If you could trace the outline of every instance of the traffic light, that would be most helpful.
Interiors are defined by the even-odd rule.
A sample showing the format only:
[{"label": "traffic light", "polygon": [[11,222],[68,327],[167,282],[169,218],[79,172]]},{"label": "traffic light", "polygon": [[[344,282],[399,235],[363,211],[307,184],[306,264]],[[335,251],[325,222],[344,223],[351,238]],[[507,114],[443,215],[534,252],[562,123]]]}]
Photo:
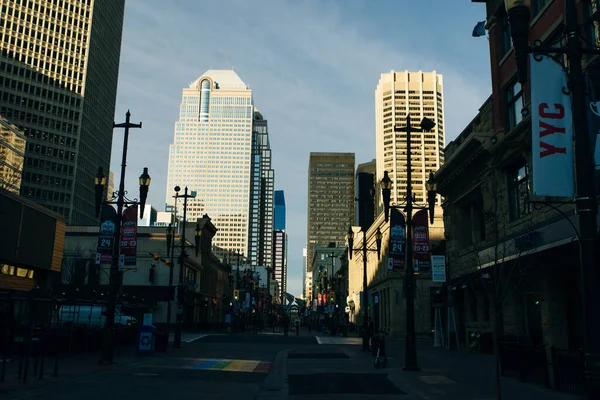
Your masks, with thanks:
[{"label": "traffic light", "polygon": [[233,296],[235,301],[239,301],[239,290],[234,290],[234,292],[233,290],[234,294]]}]

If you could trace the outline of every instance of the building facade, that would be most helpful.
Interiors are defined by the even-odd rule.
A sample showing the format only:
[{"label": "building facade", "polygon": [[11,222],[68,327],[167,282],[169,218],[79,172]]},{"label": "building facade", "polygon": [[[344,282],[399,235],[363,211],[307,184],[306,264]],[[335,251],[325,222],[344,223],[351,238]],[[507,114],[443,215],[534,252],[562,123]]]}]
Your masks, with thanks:
[{"label": "building facade", "polygon": [[288,247],[287,239],[288,237],[286,231],[274,231],[273,240],[273,272],[275,280],[278,282],[278,289],[277,298],[282,299],[287,290],[287,245]]},{"label": "building facade", "polygon": [[[174,298],[174,292],[169,286],[169,262],[175,262],[173,282],[178,283],[180,270],[176,260],[180,250],[175,249],[175,256],[170,260],[166,255],[166,230],[161,227],[139,227],[138,232],[136,264],[129,269],[121,272],[122,279],[117,302],[130,305],[127,313],[141,320],[143,313],[153,313],[153,324],[160,325],[167,323],[167,303]],[[232,286],[230,276],[231,268],[219,261],[211,251],[211,238],[217,230],[208,218],[201,218],[199,222],[202,233],[199,256],[192,251],[185,259],[184,274],[184,283],[188,288],[185,292],[183,304],[184,314],[183,324],[186,329],[215,329],[223,326],[232,296]],[[98,227],[72,226],[67,228],[62,263],[62,290],[69,296],[78,296],[82,299],[102,299],[108,289],[108,275],[109,265],[95,264],[94,260],[98,241]],[[192,237],[196,224],[189,222],[186,233],[188,237]],[[175,323],[177,310],[175,306],[171,309],[171,323]],[[179,234],[175,234],[175,243],[179,242]]]},{"label": "building facade", "polygon": [[412,125],[418,128],[423,117],[431,119],[436,124],[432,131],[424,132],[415,132],[411,133],[412,191],[418,204],[424,204],[427,199],[425,184],[430,172],[435,172],[444,162],[445,131],[444,127],[443,84],[442,75],[432,72],[393,71],[382,74],[375,92],[376,134],[376,156],[377,182],[381,181],[386,170],[393,183],[391,195],[391,203],[399,203],[405,201],[407,186],[406,164],[407,160],[407,134],[403,132],[394,132],[394,126],[402,127],[406,126],[406,118],[410,114]]},{"label": "building facade", "polygon": [[271,152],[267,121],[263,118],[262,114],[255,109],[254,113],[252,147],[251,175],[250,184],[250,211],[248,237],[248,258],[251,265],[256,266],[270,266],[272,262],[272,252],[274,217],[274,171],[271,166]]},{"label": "building facade", "polygon": [[195,199],[188,199],[188,219],[195,220],[207,212],[219,228],[213,242],[216,247],[246,255],[248,254],[248,234],[250,226],[250,184],[251,176],[254,110],[252,92],[233,70],[209,70],[183,90],[179,119],[175,124],[174,141],[169,151],[168,181],[166,191],[166,206],[173,206],[174,186],[189,187],[190,191],[196,191],[197,195]]},{"label": "building facade", "polygon": [[275,220],[274,227],[275,230],[286,230],[286,207],[284,191],[282,190],[275,190],[274,207],[274,216]]},{"label": "building facade", "polygon": [[66,0],[59,2],[27,2],[9,0],[3,2],[0,11],[0,42],[2,57],[0,64],[0,115],[19,128],[27,138],[21,195],[64,216],[69,224],[94,224],[98,221],[94,213],[94,177],[99,167],[109,171],[125,0]]},{"label": "building facade", "polygon": [[354,177],[355,161],[355,153],[321,153],[311,152],[309,161],[308,202],[308,222],[307,255],[309,262],[308,269],[311,270],[314,257],[314,252],[317,245],[325,246],[334,241],[338,247],[344,245],[346,232],[354,219],[355,201],[354,197],[355,191]]},{"label": "building facade", "polygon": [[18,194],[20,191],[26,144],[26,139],[16,126],[11,124],[0,115],[0,194],[5,191],[9,191]]}]

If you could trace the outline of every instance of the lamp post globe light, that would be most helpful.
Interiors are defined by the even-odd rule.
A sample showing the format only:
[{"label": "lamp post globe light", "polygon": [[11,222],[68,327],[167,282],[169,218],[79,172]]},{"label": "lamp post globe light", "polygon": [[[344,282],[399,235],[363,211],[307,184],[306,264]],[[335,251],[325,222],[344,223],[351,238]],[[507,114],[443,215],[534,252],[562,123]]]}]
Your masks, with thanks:
[{"label": "lamp post globe light", "polygon": [[519,82],[524,85],[528,80],[527,62],[530,54],[534,54],[534,60],[540,60],[542,56],[565,55],[567,61],[566,70],[568,87],[570,96],[574,139],[574,148],[576,193],[575,197],[576,211],[579,225],[580,265],[581,270],[584,329],[586,397],[592,399],[600,399],[600,319],[600,298],[597,294],[598,288],[598,279],[596,246],[597,238],[597,203],[594,173],[595,165],[589,132],[585,94],[586,87],[582,67],[583,55],[600,55],[600,49],[595,46],[583,46],[585,39],[581,40],[582,26],[596,24],[599,16],[594,15],[586,22],[579,24],[576,2],[572,0],[564,0],[564,26],[562,39],[566,39],[566,46],[557,46],[543,45],[540,40],[535,40],[533,46],[528,45],[531,14],[531,0],[505,0],[505,4],[514,48]]},{"label": "lamp post globe light", "polygon": [[346,237],[348,248],[348,254],[349,260],[352,260],[353,252],[362,252],[363,264],[363,289],[361,309],[362,311],[364,306],[363,317],[363,342],[362,346],[364,351],[369,351],[369,334],[368,329],[369,307],[368,288],[367,275],[368,253],[372,251],[377,251],[377,259],[380,260],[381,252],[381,245],[382,235],[379,227],[376,232],[376,249],[368,249],[367,242],[366,232],[361,226],[361,232],[363,233],[362,244],[361,248],[355,249],[354,246],[354,233],[351,226],[349,228]]},{"label": "lamp post globe light", "polygon": [[[406,236],[404,291],[406,303],[405,361],[403,370],[412,371],[419,371],[417,360],[415,329],[415,284],[412,234],[412,213],[414,208],[427,210],[429,214],[429,221],[433,224],[437,186],[435,182],[434,173],[430,172],[428,181],[426,183],[428,205],[424,206],[415,205],[412,190],[411,133],[416,132],[425,132],[430,131],[435,127],[435,123],[430,119],[425,117],[421,120],[420,128],[412,127],[410,115],[406,116],[406,126],[402,127],[394,126],[394,132],[406,132],[407,158],[406,171],[407,175],[406,204],[404,208],[406,215]],[[381,184],[385,221],[388,223],[390,208],[399,209],[401,205],[391,203],[391,191],[394,184],[385,170]]]},{"label": "lamp post globe light", "polygon": [[116,308],[116,296],[118,291],[120,268],[119,263],[120,255],[122,215],[125,206],[140,205],[140,217],[142,219],[151,179],[148,173],[148,167],[144,168],[139,180],[140,199],[131,200],[126,197],[125,184],[125,178],[128,142],[130,128],[142,128],[142,123],[134,124],[130,122],[131,113],[127,110],[125,123],[113,124],[113,128],[124,128],[124,138],[119,189],[115,192],[109,194],[110,200],[103,199],[104,190],[107,180],[102,167],[98,167],[98,172],[94,178],[95,190],[95,205],[96,217],[100,216],[102,204],[116,205],[115,228],[112,246],[112,258],[109,272],[108,297],[107,301],[106,320],[104,328],[102,344],[102,353],[100,363],[105,364],[114,364],[114,323]]}]

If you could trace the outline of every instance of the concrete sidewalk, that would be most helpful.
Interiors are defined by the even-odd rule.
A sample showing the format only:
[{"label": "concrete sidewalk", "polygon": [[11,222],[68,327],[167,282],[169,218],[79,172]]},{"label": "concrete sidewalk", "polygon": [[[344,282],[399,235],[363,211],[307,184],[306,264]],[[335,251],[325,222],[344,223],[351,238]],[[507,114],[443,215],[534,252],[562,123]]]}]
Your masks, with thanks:
[{"label": "concrete sidewalk", "polygon": [[[375,369],[371,353],[366,353],[352,340],[339,341],[332,338],[318,337],[320,345],[303,348],[290,349],[278,355],[270,370],[263,389],[257,398],[263,400],[279,399],[302,400],[368,399],[469,400],[495,400],[495,362],[493,356],[445,350],[433,348],[431,339],[418,340],[418,360],[420,371],[413,372],[403,371],[404,355],[404,342],[392,341],[387,343],[388,368]],[[509,400],[570,400],[580,398],[570,394],[560,393],[545,387],[522,382],[513,378],[501,378],[502,396]]]}]

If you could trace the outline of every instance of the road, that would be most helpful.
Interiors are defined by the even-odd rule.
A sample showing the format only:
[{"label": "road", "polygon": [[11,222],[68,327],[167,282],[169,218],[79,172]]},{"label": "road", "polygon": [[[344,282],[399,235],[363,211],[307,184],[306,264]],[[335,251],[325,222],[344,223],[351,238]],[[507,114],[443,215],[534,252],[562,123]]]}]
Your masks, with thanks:
[{"label": "road", "polygon": [[44,399],[49,400],[78,400],[82,398],[89,400],[136,399],[163,400],[171,398],[182,399],[247,400],[254,399],[259,391],[277,354],[285,349],[314,346],[318,343],[313,336],[295,336],[242,334],[240,335],[209,335],[184,345],[183,349],[170,349],[167,354],[143,358],[127,364],[118,363],[104,371],[84,375],[46,385],[35,389],[14,391],[2,394],[2,398],[6,400]]}]

